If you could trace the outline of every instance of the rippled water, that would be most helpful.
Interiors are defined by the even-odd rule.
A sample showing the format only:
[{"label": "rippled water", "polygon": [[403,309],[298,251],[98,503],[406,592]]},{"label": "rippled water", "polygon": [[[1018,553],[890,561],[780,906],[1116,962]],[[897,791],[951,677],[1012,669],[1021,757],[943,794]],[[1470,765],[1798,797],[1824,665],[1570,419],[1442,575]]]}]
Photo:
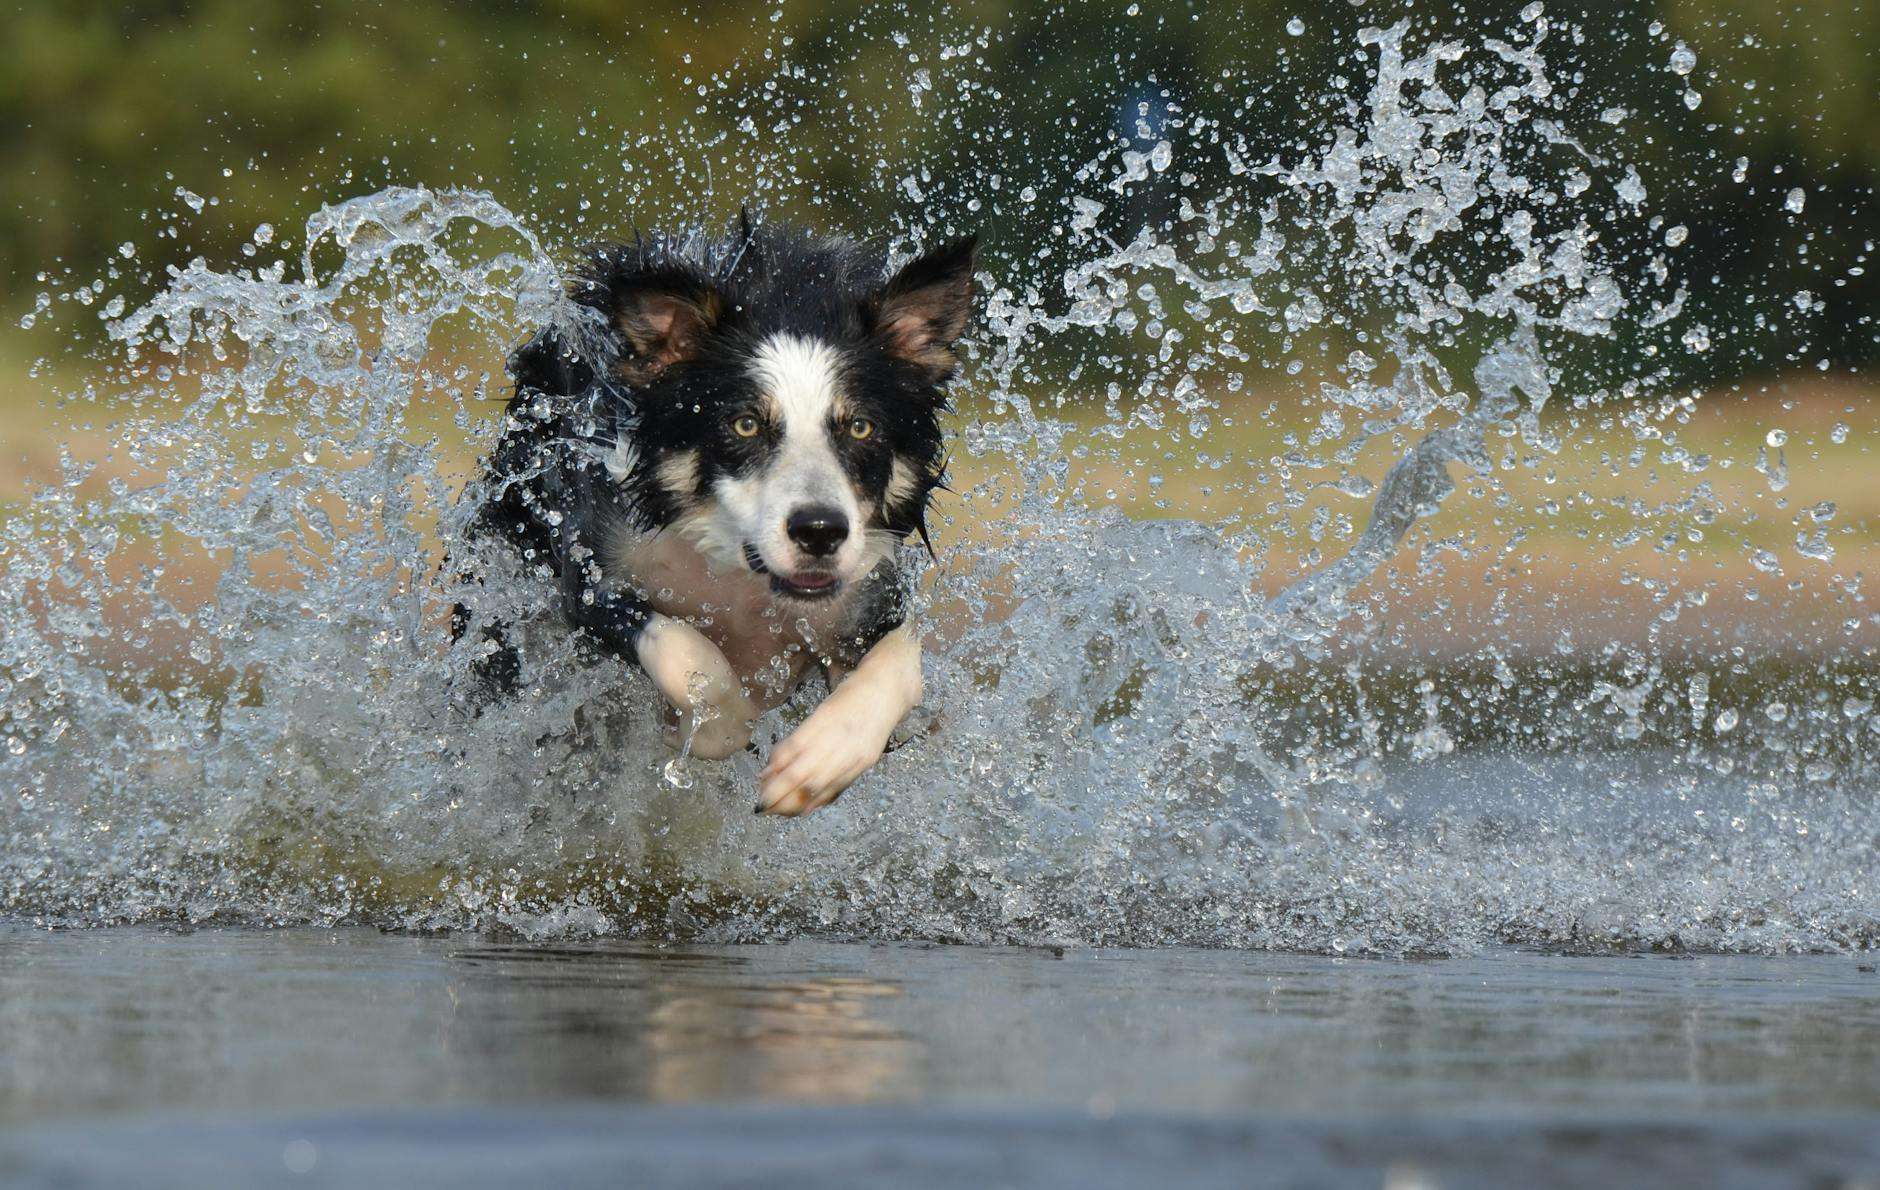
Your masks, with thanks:
[{"label": "rippled water", "polygon": [[391,935],[368,929],[34,931],[0,926],[0,1174],[9,1186],[396,1185],[617,1185],[690,1186],[1136,1186],[1153,1179],[1183,1186],[1583,1185],[1856,1186],[1880,1171],[1878,975],[1852,956],[1567,957],[1503,950],[1432,963],[1183,949],[1098,951],[896,945],[657,946],[612,939],[546,944]]},{"label": "rippled water", "polygon": [[[956,440],[974,481],[949,506],[957,538],[924,584],[929,728],[829,812],[789,825],[750,818],[752,760],[667,773],[649,686],[638,674],[581,660],[552,632],[524,643],[526,696],[496,715],[466,713],[467,652],[444,647],[443,610],[466,596],[480,615],[513,620],[546,608],[549,592],[490,557],[488,587],[463,592],[452,580],[478,490],[455,442],[488,443],[504,381],[484,370],[532,326],[577,316],[560,294],[557,238],[482,193],[397,187],[324,206],[306,221],[298,253],[228,268],[197,260],[143,305],[108,304],[107,374],[86,395],[111,415],[120,455],[106,475],[78,463],[0,529],[0,913],[52,922],[337,923],[731,940],[797,936],[1451,953],[1502,940],[1561,948],[1848,949],[1880,944],[1872,648],[1856,577],[1836,572],[1815,633],[1777,667],[1740,633],[1677,646],[1615,605],[1555,607],[1516,551],[1540,509],[1510,506],[1497,474],[1554,467],[1589,423],[1626,428],[1637,449],[1600,467],[1679,474],[1679,496],[1591,539],[1607,565],[1638,539],[1658,541],[1657,619],[1699,618],[1716,582],[1683,549],[1717,518],[1716,492],[1677,435],[1694,403],[1667,389],[1666,351],[1702,352],[1718,329],[1683,318],[1692,267],[1653,210],[1641,168],[1602,149],[1602,123],[1570,96],[1580,61],[1536,8],[1508,38],[1441,39],[1405,22],[1361,34],[1348,96],[1304,110],[1297,143],[1260,146],[1201,119],[1171,122],[1158,142],[1098,141],[1052,195],[1007,214],[1052,229],[1048,257],[995,261]],[[1420,668],[1387,647],[1394,606],[1437,617],[1445,603],[1353,598],[1388,562],[1394,583],[1454,584],[1468,562],[1516,596],[1481,622],[1468,655]],[[1129,519],[1108,487],[1118,473],[1149,487],[1198,473],[1238,511],[1215,522]],[[1317,419],[1278,456],[1238,457],[1232,445],[1249,378]],[[1120,234],[1116,217],[1206,153],[1232,166],[1221,193],[1182,192],[1174,218]],[[1749,558],[1770,585],[1861,531],[1822,507],[1797,531],[1795,555]],[[1490,512],[1468,541],[1418,531],[1460,484]],[[1789,483],[1786,439],[1773,430],[1756,464],[1772,490]],[[1268,569],[1278,549],[1303,558],[1303,578]],[[908,227],[932,217],[910,177]],[[774,740],[800,705],[759,730]]]}]

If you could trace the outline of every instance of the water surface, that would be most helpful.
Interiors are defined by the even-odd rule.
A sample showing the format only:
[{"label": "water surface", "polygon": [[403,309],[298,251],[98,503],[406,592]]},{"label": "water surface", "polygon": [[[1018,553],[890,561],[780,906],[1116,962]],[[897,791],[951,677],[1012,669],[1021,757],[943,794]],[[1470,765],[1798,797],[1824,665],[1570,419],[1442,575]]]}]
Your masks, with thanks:
[{"label": "water surface", "polygon": [[519,1167],[554,1171],[565,1184],[599,1184],[629,1165],[655,1184],[865,1184],[891,1167],[912,1181],[1029,1184],[1126,1184],[1148,1173],[1229,1185],[1255,1167],[1279,1181],[1374,1185],[1393,1168],[1461,1186],[1472,1178],[1717,1177],[1760,1171],[1765,1185],[1880,1171],[1880,978],[1865,959],[1842,956],[1565,957],[1504,950],[1430,962],[1195,950],[1066,950],[799,942],[769,946],[531,945],[353,929],[39,932],[15,927],[0,934],[0,1168],[19,1184],[113,1184],[130,1168],[191,1183],[332,1177],[334,1184],[506,1184]]}]

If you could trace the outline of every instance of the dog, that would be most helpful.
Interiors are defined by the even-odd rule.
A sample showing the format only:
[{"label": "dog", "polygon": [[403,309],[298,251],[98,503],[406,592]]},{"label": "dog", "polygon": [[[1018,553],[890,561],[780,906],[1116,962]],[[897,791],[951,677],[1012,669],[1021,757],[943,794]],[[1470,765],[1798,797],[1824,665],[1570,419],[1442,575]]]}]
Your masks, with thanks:
[{"label": "dog", "polygon": [[[925,515],[946,474],[941,418],[960,365],[956,347],[975,309],[975,237],[952,240],[890,272],[886,258],[847,238],[812,235],[744,213],[729,234],[650,235],[585,251],[568,289],[583,318],[539,330],[510,356],[514,391],[486,469],[470,534],[509,542],[531,572],[558,583],[558,605],[569,626],[605,653],[641,667],[667,704],[676,743],[691,756],[718,760],[750,746],[754,719],[790,696],[815,669],[826,676],[829,694],[771,753],[758,778],[758,813],[795,816],[829,804],[875,763],[922,694],[921,644],[905,621],[910,579],[897,557],[912,534],[931,550]],[[521,668],[500,624],[485,624],[481,669],[487,684],[513,692]],[[468,631],[469,612],[458,608],[452,633]]]}]

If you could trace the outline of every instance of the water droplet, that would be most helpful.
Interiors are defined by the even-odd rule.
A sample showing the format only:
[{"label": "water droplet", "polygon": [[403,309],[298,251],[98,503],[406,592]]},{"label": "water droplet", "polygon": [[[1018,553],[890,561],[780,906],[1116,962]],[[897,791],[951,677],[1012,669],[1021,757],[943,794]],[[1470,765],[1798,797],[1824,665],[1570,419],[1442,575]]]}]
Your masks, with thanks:
[{"label": "water droplet", "polygon": [[1827,562],[1832,561],[1835,555],[1834,547],[1828,540],[1825,530],[1817,529],[1812,532],[1805,530],[1798,532],[1796,536],[1796,549],[1799,554],[1810,559]]},{"label": "water droplet", "polygon": [[1615,191],[1622,200],[1636,207],[1643,203],[1647,197],[1647,190],[1635,167],[1628,165],[1624,176],[1615,187]]},{"label": "water droplet", "polygon": [[1784,202],[1784,210],[1794,214],[1799,214],[1803,212],[1806,202],[1807,195],[1803,188],[1797,187],[1789,191]]},{"label": "water droplet", "polygon": [[1306,27],[1304,22],[1300,17],[1294,16],[1286,23],[1286,31],[1292,36],[1297,37],[1302,35],[1305,31]]},{"label": "water droplet", "polygon": [[1675,73],[1681,76],[1689,75],[1697,63],[1697,56],[1684,42],[1678,41],[1675,46],[1670,56],[1669,67]]}]

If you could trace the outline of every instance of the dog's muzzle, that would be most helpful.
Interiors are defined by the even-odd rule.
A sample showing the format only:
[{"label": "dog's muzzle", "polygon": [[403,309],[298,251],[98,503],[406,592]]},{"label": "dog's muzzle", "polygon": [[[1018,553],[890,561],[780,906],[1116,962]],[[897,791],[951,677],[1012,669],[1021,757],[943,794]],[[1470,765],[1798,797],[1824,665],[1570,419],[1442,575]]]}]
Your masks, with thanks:
[{"label": "dog's muzzle", "polygon": [[754,545],[746,543],[743,548],[743,556],[750,570],[754,573],[769,576],[772,593],[787,597],[804,600],[817,600],[831,597],[840,591],[843,582],[833,571],[809,570],[787,575],[776,572],[768,566]]}]

